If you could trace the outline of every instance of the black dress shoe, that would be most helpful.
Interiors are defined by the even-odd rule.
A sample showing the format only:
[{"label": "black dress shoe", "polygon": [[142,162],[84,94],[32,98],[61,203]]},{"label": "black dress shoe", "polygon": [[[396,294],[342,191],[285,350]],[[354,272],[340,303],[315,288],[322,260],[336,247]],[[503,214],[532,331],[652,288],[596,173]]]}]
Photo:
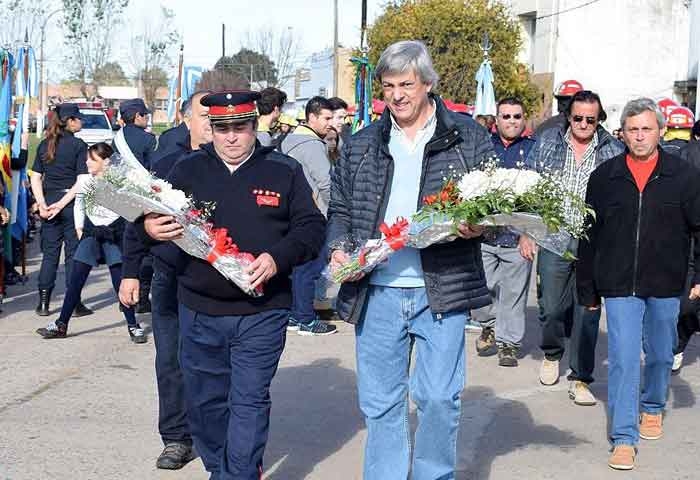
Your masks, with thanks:
[{"label": "black dress shoe", "polygon": [[94,313],[92,310],[87,307],[81,302],[75,307],[73,314],[73,317],[80,317],[90,315]]},{"label": "black dress shoe", "polygon": [[51,289],[39,289],[39,303],[35,310],[36,314],[40,316],[46,316],[50,315],[49,307],[51,294]]},{"label": "black dress shoe", "polygon": [[46,327],[40,328],[36,330],[36,333],[43,337],[45,339],[66,338],[67,334],[67,326],[60,323],[51,323]]},{"label": "black dress shoe", "polygon": [[181,443],[173,442],[167,444],[157,460],[156,464],[157,468],[162,469],[176,470],[184,467],[188,463],[196,457],[196,456],[191,446]]}]

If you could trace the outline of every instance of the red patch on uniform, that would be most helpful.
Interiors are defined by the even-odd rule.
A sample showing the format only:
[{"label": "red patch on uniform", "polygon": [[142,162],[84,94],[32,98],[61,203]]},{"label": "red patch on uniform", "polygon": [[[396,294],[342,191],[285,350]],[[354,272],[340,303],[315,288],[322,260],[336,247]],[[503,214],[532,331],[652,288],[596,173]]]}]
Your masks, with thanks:
[{"label": "red patch on uniform", "polygon": [[280,199],[279,197],[271,195],[256,195],[256,202],[258,206],[262,206],[279,207]]}]

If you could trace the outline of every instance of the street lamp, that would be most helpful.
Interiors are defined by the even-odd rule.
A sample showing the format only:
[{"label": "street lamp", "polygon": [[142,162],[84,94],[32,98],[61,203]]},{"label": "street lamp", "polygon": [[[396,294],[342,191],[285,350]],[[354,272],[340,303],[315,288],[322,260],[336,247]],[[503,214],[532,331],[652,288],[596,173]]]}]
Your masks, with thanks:
[{"label": "street lamp", "polygon": [[51,18],[58,13],[63,12],[62,7],[49,13],[46,17],[41,27],[40,56],[40,107],[37,116],[37,123],[36,134],[37,138],[41,138],[44,128],[44,119],[48,109],[47,102],[47,87],[44,76],[45,64],[44,54],[45,34],[45,30],[48,23]]}]

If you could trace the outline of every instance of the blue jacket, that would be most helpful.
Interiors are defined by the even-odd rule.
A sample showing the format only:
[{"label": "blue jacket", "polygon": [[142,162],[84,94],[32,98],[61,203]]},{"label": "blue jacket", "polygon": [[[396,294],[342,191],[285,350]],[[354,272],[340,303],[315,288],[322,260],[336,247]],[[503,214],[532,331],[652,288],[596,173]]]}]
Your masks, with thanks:
[{"label": "blue jacket", "polygon": [[500,161],[500,165],[505,168],[518,168],[519,163],[525,165],[528,154],[536,143],[534,139],[530,137],[519,137],[506,147],[503,143],[498,133],[494,133],[491,138],[494,146],[494,149]]},{"label": "blue jacket", "polygon": [[155,135],[144,130],[144,129],[133,124],[128,124],[123,127],[124,135],[126,142],[134,155],[145,168],[151,169],[151,156],[155,151],[157,141]]},{"label": "blue jacket", "polygon": [[[564,137],[566,133],[566,128],[553,127],[543,132],[537,139],[527,158],[526,165],[530,168],[534,169],[539,172],[546,170],[553,171],[559,171],[563,169],[566,156],[567,145]],[[613,158],[625,151],[624,144],[615,138],[600,125],[597,127],[598,143],[596,150],[595,166],[599,166],[604,162]]]}]

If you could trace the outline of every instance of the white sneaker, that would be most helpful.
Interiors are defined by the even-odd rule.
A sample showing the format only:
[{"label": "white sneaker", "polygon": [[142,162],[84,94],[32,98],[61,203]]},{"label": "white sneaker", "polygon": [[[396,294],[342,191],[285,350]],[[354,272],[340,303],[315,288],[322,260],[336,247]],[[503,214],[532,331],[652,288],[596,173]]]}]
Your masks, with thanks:
[{"label": "white sneaker", "polygon": [[549,386],[553,385],[557,383],[559,379],[559,360],[550,361],[545,358],[542,362],[540,370],[539,377],[540,382],[544,385]]},{"label": "white sneaker", "polygon": [[678,373],[680,370],[682,366],[683,360],[683,352],[681,352],[675,355],[674,354],[674,358],[672,368],[672,373]]},{"label": "white sneaker", "polygon": [[597,402],[589,387],[586,383],[579,381],[572,381],[571,380],[568,393],[571,400],[572,399],[576,405],[585,406],[594,406]]}]

